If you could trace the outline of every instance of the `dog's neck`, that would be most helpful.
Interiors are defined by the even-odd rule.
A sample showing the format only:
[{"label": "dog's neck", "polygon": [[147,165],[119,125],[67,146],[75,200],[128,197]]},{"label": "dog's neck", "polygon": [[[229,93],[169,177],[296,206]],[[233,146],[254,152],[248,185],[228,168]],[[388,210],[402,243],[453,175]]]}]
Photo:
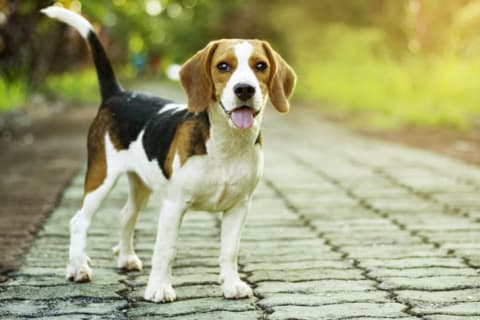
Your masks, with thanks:
[{"label": "dog's neck", "polygon": [[263,108],[255,118],[253,126],[248,129],[240,129],[232,127],[230,123],[230,118],[224,111],[218,103],[212,103],[207,110],[210,123],[210,129],[209,148],[212,148],[212,151],[219,156],[224,156],[241,155],[250,149],[254,148],[260,133],[261,124],[263,117]]}]

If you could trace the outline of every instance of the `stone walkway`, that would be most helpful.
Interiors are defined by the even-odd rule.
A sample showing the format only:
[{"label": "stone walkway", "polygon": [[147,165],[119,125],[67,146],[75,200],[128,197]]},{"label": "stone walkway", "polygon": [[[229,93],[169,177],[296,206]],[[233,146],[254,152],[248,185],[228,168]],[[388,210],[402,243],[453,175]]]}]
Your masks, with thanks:
[{"label": "stone walkway", "polygon": [[321,121],[310,110],[298,109],[286,116],[279,116],[270,109],[264,127],[265,175],[258,189],[242,239],[240,263],[241,274],[255,289],[255,297],[248,300],[224,300],[218,283],[219,215],[198,212],[188,212],[182,226],[173,278],[179,301],[162,305],[145,302],[142,297],[150,266],[159,205],[154,196],[140,217],[137,227],[137,250],[145,265],[143,272],[123,273],[117,270],[110,250],[117,240],[119,214],[127,195],[127,180],[121,180],[94,220],[90,233],[88,250],[94,266],[94,281],[86,284],[71,284],[63,278],[68,252],[68,221],[79,206],[83,176],[79,174],[66,190],[62,201],[41,230],[22,267],[13,280],[0,286],[0,319],[40,318],[45,319],[272,319],[480,319],[480,169],[441,156],[357,137],[345,130]]}]

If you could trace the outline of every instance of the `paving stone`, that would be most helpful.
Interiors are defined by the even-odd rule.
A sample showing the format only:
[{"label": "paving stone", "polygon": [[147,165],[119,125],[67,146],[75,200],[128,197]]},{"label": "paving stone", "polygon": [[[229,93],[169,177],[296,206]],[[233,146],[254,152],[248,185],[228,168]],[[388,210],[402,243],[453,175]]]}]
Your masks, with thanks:
[{"label": "paving stone", "polygon": [[420,238],[413,238],[403,231],[399,232],[395,231],[389,231],[388,235],[379,231],[372,232],[368,231],[358,232],[348,234],[340,233],[326,232],[325,235],[329,240],[333,242],[337,245],[343,246],[356,245],[371,246],[394,245],[406,246],[407,245],[424,244],[424,240]]},{"label": "paving stone", "polygon": [[324,260],[320,260],[316,261],[312,261],[304,262],[306,261],[297,262],[299,261],[291,262],[278,262],[274,264],[270,263],[267,261],[263,263],[249,263],[245,266],[244,266],[243,270],[247,272],[251,271],[274,270],[297,270],[298,272],[302,272],[298,270],[305,269],[309,269],[314,268],[319,270],[326,269],[348,269],[352,268],[351,262],[346,261]]},{"label": "paving stone", "polygon": [[175,303],[159,304],[147,302],[137,302],[135,308],[128,311],[128,315],[132,317],[138,317],[140,316],[147,317],[155,315],[167,317],[182,315],[189,315],[207,313],[218,311],[230,311],[234,312],[255,311],[255,299],[229,300],[221,298],[202,298],[198,299],[192,299],[176,301]]},{"label": "paving stone", "polygon": [[429,316],[424,316],[421,318],[428,320],[477,320],[478,318],[477,316],[473,316],[453,315],[445,315],[435,314],[437,315]]},{"label": "paving stone", "polygon": [[423,268],[430,267],[444,267],[461,268],[465,266],[463,262],[459,258],[445,257],[427,257],[425,258],[416,257],[412,258],[386,259],[365,259],[359,263],[367,269],[379,267],[394,269],[399,269],[419,267]]},{"label": "paving stone", "polygon": [[241,262],[249,263],[268,262],[270,263],[304,261],[315,261],[319,259],[330,260],[341,260],[342,254],[338,252],[328,252],[324,251],[318,252],[312,252],[308,251],[304,252],[300,251],[291,250],[286,254],[282,255],[278,255],[273,251],[270,256],[260,255],[256,255],[252,253],[252,255],[247,255],[240,258]]},{"label": "paving stone", "polygon": [[400,300],[405,301],[413,305],[427,305],[431,304],[436,305],[448,305],[453,303],[464,302],[480,302],[480,290],[476,288],[475,289],[471,289],[449,290],[445,291],[415,290],[399,290],[395,292]]},{"label": "paving stone", "polygon": [[274,312],[273,314],[269,315],[268,319],[274,320],[289,319],[295,319],[316,320],[325,319],[329,320],[362,317],[360,316],[375,318],[379,317],[394,318],[401,318],[407,316],[407,314],[403,313],[404,305],[395,303],[363,303],[344,303],[312,307],[302,306],[279,306],[273,308]]},{"label": "paving stone", "polygon": [[[23,286],[28,285],[32,286],[53,285],[76,285],[65,278],[65,268],[58,268],[51,270],[55,272],[48,272],[48,267],[44,267],[40,268],[33,268],[29,270],[35,273],[25,273],[22,268],[18,274],[14,276],[15,280],[10,283],[10,286]],[[125,277],[119,273],[116,269],[109,269],[99,268],[93,270],[93,275],[92,284],[96,286],[107,285],[118,282]],[[90,285],[88,284],[76,284],[79,285]]]},{"label": "paving stone", "polygon": [[111,315],[112,317],[120,312],[119,310],[127,308],[127,302],[123,300],[112,300],[102,299],[102,301],[94,301],[91,297],[83,298],[77,297],[67,300],[10,300],[0,301],[0,315],[26,317],[24,318],[43,316],[49,317],[57,315],[74,314],[97,315]]},{"label": "paving stone", "polygon": [[411,278],[442,276],[477,276],[478,272],[474,269],[465,267],[463,268],[432,267],[431,267],[426,268],[417,268],[395,269],[375,269],[368,272],[369,276],[385,278],[386,277],[400,277]]},{"label": "paving stone", "polygon": [[[80,313],[74,314],[76,313],[70,313],[72,314],[61,315],[47,316],[43,316],[39,319],[46,320],[73,320],[71,319],[80,320],[110,320],[114,319],[119,318],[119,314],[109,315],[97,315]],[[14,320],[25,319],[25,317],[21,316],[17,317],[13,316],[5,316],[7,317],[2,317],[2,320]]]},{"label": "paving stone", "polygon": [[[444,230],[479,230],[480,226],[473,224],[471,220],[462,216],[449,214],[441,212],[429,213],[425,213],[412,215],[405,215],[404,213],[396,214],[390,214],[389,216],[400,222],[408,226],[408,230],[423,230],[427,231]],[[432,215],[436,217],[432,220]]]},{"label": "paving stone", "polygon": [[422,233],[432,241],[440,243],[478,243],[480,240],[480,229],[475,230],[467,229],[462,230],[450,230],[446,231],[442,230],[434,231],[423,231]]},{"label": "paving stone", "polygon": [[[244,311],[240,312],[232,311],[210,311],[205,313],[194,313],[186,315],[182,315],[170,317],[167,319],[198,320],[213,320],[211,319],[220,320],[243,320],[262,319],[262,311]],[[157,319],[160,320],[166,319],[163,315],[133,316],[129,315],[128,319],[149,319],[153,320]]]},{"label": "paving stone", "polygon": [[366,280],[315,280],[313,281],[294,282],[272,281],[259,283],[256,290],[262,294],[271,293],[289,293],[293,292],[306,293],[320,293],[342,291],[352,292],[355,291],[373,291],[376,284],[374,281]]},{"label": "paving stone", "polygon": [[275,306],[285,306],[289,305],[304,306],[316,306],[332,304],[338,304],[360,302],[376,303],[385,302],[388,300],[388,293],[381,291],[354,291],[350,292],[331,292],[315,294],[293,293],[285,293],[265,294],[263,299],[258,302],[259,305],[265,308],[271,308]]},{"label": "paving stone", "polygon": [[[280,256],[291,255],[298,256],[312,254],[316,255],[319,257],[335,256],[337,254],[325,245],[321,244],[315,245],[316,241],[312,241],[313,246],[304,247],[298,246],[293,246],[287,245],[283,247],[276,248],[270,247],[264,247],[260,246],[254,250],[244,249],[243,247],[248,245],[245,241],[241,249],[243,256],[247,259],[251,257],[264,257],[264,261],[270,261],[270,256]],[[293,244],[294,240],[290,243]]]},{"label": "paving stone", "polygon": [[384,278],[381,285],[382,288],[392,290],[406,289],[429,290],[451,290],[461,288],[478,288],[480,291],[480,277],[476,276],[437,276],[433,277],[404,278],[396,277]]},{"label": "paving stone", "polygon": [[427,314],[439,314],[460,315],[473,316],[480,317],[480,302],[459,302],[461,303],[450,304],[446,306],[437,305],[433,305],[414,307],[411,311],[415,313],[424,315]]},{"label": "paving stone", "polygon": [[[370,210],[365,209],[363,206],[353,206],[341,207],[337,206],[327,207],[323,206],[318,208],[310,209],[299,210],[299,213],[311,220],[320,220],[324,222],[331,222],[335,223],[338,219],[339,220],[347,221],[351,219],[358,219],[360,216],[363,219],[377,219],[378,215]],[[323,224],[319,224],[317,226],[319,227]]]},{"label": "paving stone", "polygon": [[421,201],[418,199],[412,198],[414,199],[400,199],[393,201],[390,199],[384,200],[374,200],[367,203],[374,208],[383,212],[393,213],[398,212],[406,213],[407,212],[414,212],[437,211],[441,211],[442,209],[441,205],[436,204],[426,201]]},{"label": "paving stone", "polygon": [[303,281],[310,280],[333,279],[356,279],[360,280],[364,278],[362,271],[355,269],[320,269],[316,268],[314,269],[306,269],[296,270],[296,269],[261,271],[254,271],[249,277],[250,280],[256,283],[263,281]]},{"label": "paving stone", "polygon": [[101,285],[87,284],[73,284],[61,286],[60,285],[52,286],[33,286],[25,285],[21,286],[15,285],[9,285],[0,289],[0,299],[9,299],[13,298],[20,299],[36,299],[40,297],[43,299],[62,299],[70,297],[94,297],[104,299],[115,299],[119,297],[116,292],[125,289],[125,285],[118,283],[113,284],[105,284]]},{"label": "paving stone", "polygon": [[441,253],[431,245],[422,244],[400,245],[378,245],[364,246],[346,246],[342,249],[348,253],[350,258],[362,258],[360,259],[369,258],[388,258],[417,257],[437,257],[441,255]]}]

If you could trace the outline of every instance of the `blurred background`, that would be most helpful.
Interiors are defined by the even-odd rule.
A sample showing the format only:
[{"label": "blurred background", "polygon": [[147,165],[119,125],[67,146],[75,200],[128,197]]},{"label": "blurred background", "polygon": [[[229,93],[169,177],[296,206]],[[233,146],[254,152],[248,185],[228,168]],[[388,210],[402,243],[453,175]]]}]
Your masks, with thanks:
[{"label": "blurred background", "polygon": [[212,39],[238,37],[267,39],[293,65],[298,74],[298,85],[295,97],[300,104],[312,106],[331,119],[345,122],[366,133],[415,144],[424,141],[418,137],[423,136],[427,144],[440,148],[451,139],[453,152],[470,155],[467,160],[478,162],[480,120],[480,0],[294,0],[140,0],[136,1],[118,0],[99,1],[89,0],[0,0],[0,115],[24,107],[36,99],[57,99],[78,104],[96,105],[99,101],[96,80],[87,48],[77,32],[39,14],[39,9],[55,3],[83,14],[95,25],[121,78],[125,81],[133,81],[138,78],[159,80],[174,76],[175,65],[180,64]]}]

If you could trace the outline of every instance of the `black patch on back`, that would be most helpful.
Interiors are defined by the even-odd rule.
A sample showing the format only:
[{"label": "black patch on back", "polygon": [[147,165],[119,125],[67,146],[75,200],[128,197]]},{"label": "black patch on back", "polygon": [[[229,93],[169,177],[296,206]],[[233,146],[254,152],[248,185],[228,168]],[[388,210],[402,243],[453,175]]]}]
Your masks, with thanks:
[{"label": "black patch on back", "polygon": [[149,123],[145,131],[142,142],[146,153],[149,160],[157,159],[158,163],[161,168],[164,176],[167,176],[165,169],[163,165],[167,156],[169,149],[177,128],[180,123],[184,121],[188,114],[188,110],[168,110],[170,111],[163,112],[155,116]]},{"label": "black patch on back", "polygon": [[188,151],[190,155],[206,154],[206,148],[205,144],[207,137],[203,136],[205,132],[209,132],[210,123],[206,112],[194,114],[185,109],[174,109],[159,113],[164,106],[174,102],[162,98],[146,94],[133,92],[122,92],[109,98],[102,104],[102,108],[109,108],[112,122],[107,129],[118,139],[122,149],[127,149],[133,141],[136,141],[141,131],[145,130],[142,140],[143,147],[149,160],[157,159],[159,165],[165,177],[169,178],[164,165],[170,146],[179,125],[187,121],[194,121],[194,127],[191,133],[190,145]]},{"label": "black patch on back", "polygon": [[179,125],[187,121],[194,121],[195,125],[191,139],[191,144],[189,147],[189,155],[200,154],[206,154],[205,137],[202,135],[203,129],[209,129],[209,121],[206,112],[195,114],[190,112],[186,109],[179,110],[175,109],[156,114],[147,125],[143,138],[143,145],[149,161],[156,159],[165,177],[168,179],[169,177],[164,164],[177,129]]},{"label": "black patch on back", "polygon": [[166,104],[173,103],[169,100],[146,94],[131,92],[121,92],[123,93],[111,97],[105,101],[103,107],[107,107],[111,112],[113,122],[113,126],[110,128],[119,140],[123,148],[128,148],[131,142],[135,141],[143,128],[145,128],[148,122],[155,118],[156,115]]}]

